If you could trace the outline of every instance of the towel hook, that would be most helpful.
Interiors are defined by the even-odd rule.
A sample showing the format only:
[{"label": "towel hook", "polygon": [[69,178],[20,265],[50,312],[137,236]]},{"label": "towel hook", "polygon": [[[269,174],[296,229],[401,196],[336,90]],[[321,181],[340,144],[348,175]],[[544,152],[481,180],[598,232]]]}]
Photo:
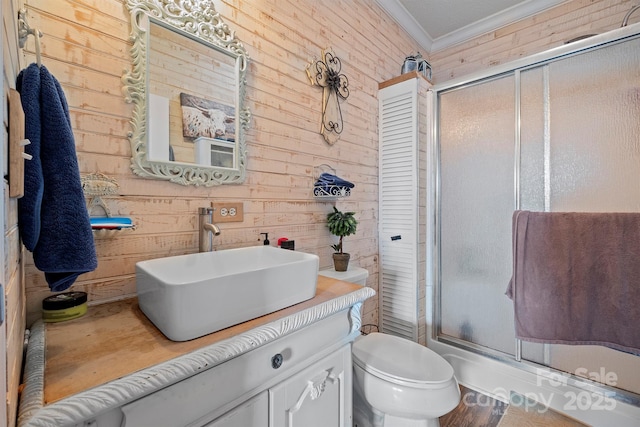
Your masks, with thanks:
[{"label": "towel hook", "polygon": [[36,62],[39,68],[41,65],[41,53],[40,38],[44,35],[40,30],[31,28],[27,22],[26,9],[23,8],[18,11],[18,39],[20,48],[24,48],[26,44],[26,41],[29,35],[33,35],[35,39]]}]

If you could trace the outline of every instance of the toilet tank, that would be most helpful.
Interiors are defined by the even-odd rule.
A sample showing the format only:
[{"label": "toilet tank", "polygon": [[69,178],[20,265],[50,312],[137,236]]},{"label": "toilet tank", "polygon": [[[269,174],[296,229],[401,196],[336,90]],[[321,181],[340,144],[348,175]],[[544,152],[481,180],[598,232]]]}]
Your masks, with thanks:
[{"label": "toilet tank", "polygon": [[343,281],[354,283],[362,286],[366,286],[366,281],[368,277],[369,273],[366,269],[355,266],[349,265],[347,271],[341,272],[335,271],[334,268],[319,270],[318,274],[323,276],[332,278]]}]

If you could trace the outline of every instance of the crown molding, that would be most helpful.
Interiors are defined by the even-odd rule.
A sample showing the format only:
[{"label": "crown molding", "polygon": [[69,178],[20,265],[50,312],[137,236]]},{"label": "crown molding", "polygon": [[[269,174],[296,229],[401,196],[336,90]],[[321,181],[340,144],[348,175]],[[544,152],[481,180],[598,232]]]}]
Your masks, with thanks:
[{"label": "crown molding", "polygon": [[375,0],[375,2],[405,30],[428,54],[432,49],[433,40],[429,35],[415,19],[398,0]]},{"label": "crown molding", "polygon": [[525,2],[504,10],[488,17],[477,21],[434,40],[432,46],[430,53],[436,52],[505,26],[512,23],[536,14],[559,5],[566,2],[568,0],[529,0]]},{"label": "crown molding", "polygon": [[477,21],[450,33],[434,39],[421,26],[398,0],[375,0],[396,22],[430,54],[444,49],[505,26],[512,23],[554,7],[570,0],[529,0]]}]

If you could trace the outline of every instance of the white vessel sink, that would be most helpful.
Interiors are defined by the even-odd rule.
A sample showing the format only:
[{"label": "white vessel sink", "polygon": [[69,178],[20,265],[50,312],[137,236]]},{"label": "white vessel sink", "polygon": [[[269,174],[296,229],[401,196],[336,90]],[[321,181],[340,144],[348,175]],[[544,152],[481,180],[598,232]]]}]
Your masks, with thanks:
[{"label": "white vessel sink", "polygon": [[136,282],[139,305],[146,316],[170,339],[176,341],[190,340],[307,300],[315,296],[317,283],[319,260],[316,255],[266,246],[250,247],[161,258],[136,263]]}]

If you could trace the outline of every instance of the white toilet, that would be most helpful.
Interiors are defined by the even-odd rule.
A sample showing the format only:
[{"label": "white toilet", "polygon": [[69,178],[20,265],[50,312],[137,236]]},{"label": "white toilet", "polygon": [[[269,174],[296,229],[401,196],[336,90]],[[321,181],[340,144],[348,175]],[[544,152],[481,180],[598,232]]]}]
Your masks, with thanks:
[{"label": "white toilet", "polygon": [[[437,353],[419,344],[400,337],[379,333],[372,333],[355,339],[352,350],[353,364],[353,407],[354,427],[434,427],[439,426],[438,418],[453,410],[460,402],[460,391],[451,365]],[[321,275],[366,286],[367,270],[351,265],[346,272],[337,272],[333,269],[318,271]]]}]

